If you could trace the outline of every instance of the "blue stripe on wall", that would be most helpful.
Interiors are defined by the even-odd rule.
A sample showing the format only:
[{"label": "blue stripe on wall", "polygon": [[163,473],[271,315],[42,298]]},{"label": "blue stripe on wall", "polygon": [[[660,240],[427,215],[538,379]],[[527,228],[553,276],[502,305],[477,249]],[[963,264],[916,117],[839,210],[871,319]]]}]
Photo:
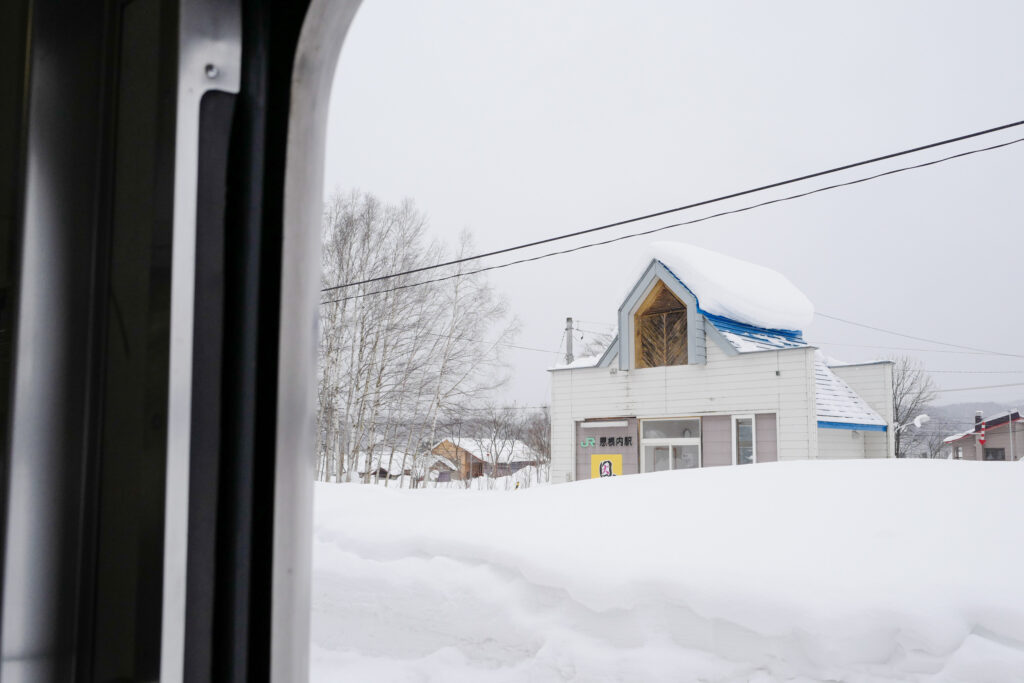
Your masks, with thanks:
[{"label": "blue stripe on wall", "polygon": [[840,429],[866,431],[876,431],[883,432],[887,431],[887,425],[865,424],[849,423],[822,421],[817,421],[818,428],[835,429]]}]

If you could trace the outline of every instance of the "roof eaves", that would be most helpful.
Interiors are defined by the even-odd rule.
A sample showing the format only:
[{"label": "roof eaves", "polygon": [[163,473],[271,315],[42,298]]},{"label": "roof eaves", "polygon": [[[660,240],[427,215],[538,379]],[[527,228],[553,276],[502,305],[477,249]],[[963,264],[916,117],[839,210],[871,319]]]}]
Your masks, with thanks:
[{"label": "roof eaves", "polygon": [[604,352],[600,357],[595,367],[609,367],[618,354],[619,338],[617,334],[609,344],[608,348]]}]

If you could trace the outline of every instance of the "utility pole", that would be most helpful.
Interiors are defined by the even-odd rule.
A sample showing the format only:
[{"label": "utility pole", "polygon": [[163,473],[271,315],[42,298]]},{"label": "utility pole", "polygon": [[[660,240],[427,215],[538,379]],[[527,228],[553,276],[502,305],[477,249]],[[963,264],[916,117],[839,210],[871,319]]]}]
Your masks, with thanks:
[{"label": "utility pole", "polygon": [[1015,409],[1010,409],[1008,417],[1008,422],[1010,442],[1010,456],[1009,460],[1012,462],[1015,461],[1014,444],[1014,415]]},{"label": "utility pole", "polygon": [[566,351],[565,360],[567,365],[572,363],[574,361],[573,350],[573,319],[570,317],[566,317],[566,329],[565,333],[566,343]]}]

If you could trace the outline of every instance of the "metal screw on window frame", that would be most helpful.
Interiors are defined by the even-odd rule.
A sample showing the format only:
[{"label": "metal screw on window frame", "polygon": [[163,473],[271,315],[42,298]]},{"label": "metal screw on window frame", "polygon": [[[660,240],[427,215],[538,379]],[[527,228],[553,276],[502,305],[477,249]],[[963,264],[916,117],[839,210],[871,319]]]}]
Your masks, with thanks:
[{"label": "metal screw on window frame", "polygon": [[219,75],[219,69],[213,64],[207,64],[205,67],[205,75],[210,79],[216,79]]}]

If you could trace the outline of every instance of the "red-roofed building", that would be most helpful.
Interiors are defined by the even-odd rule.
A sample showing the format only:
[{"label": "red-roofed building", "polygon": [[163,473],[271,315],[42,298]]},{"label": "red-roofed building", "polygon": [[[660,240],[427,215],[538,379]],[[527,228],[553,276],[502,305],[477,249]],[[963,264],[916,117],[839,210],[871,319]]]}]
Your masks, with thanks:
[{"label": "red-roofed building", "polygon": [[984,419],[980,411],[976,414],[974,429],[948,436],[944,440],[944,444],[950,448],[949,456],[953,459],[988,461],[1009,461],[1020,460],[1024,454],[1024,425],[1019,409],[996,414]]}]

